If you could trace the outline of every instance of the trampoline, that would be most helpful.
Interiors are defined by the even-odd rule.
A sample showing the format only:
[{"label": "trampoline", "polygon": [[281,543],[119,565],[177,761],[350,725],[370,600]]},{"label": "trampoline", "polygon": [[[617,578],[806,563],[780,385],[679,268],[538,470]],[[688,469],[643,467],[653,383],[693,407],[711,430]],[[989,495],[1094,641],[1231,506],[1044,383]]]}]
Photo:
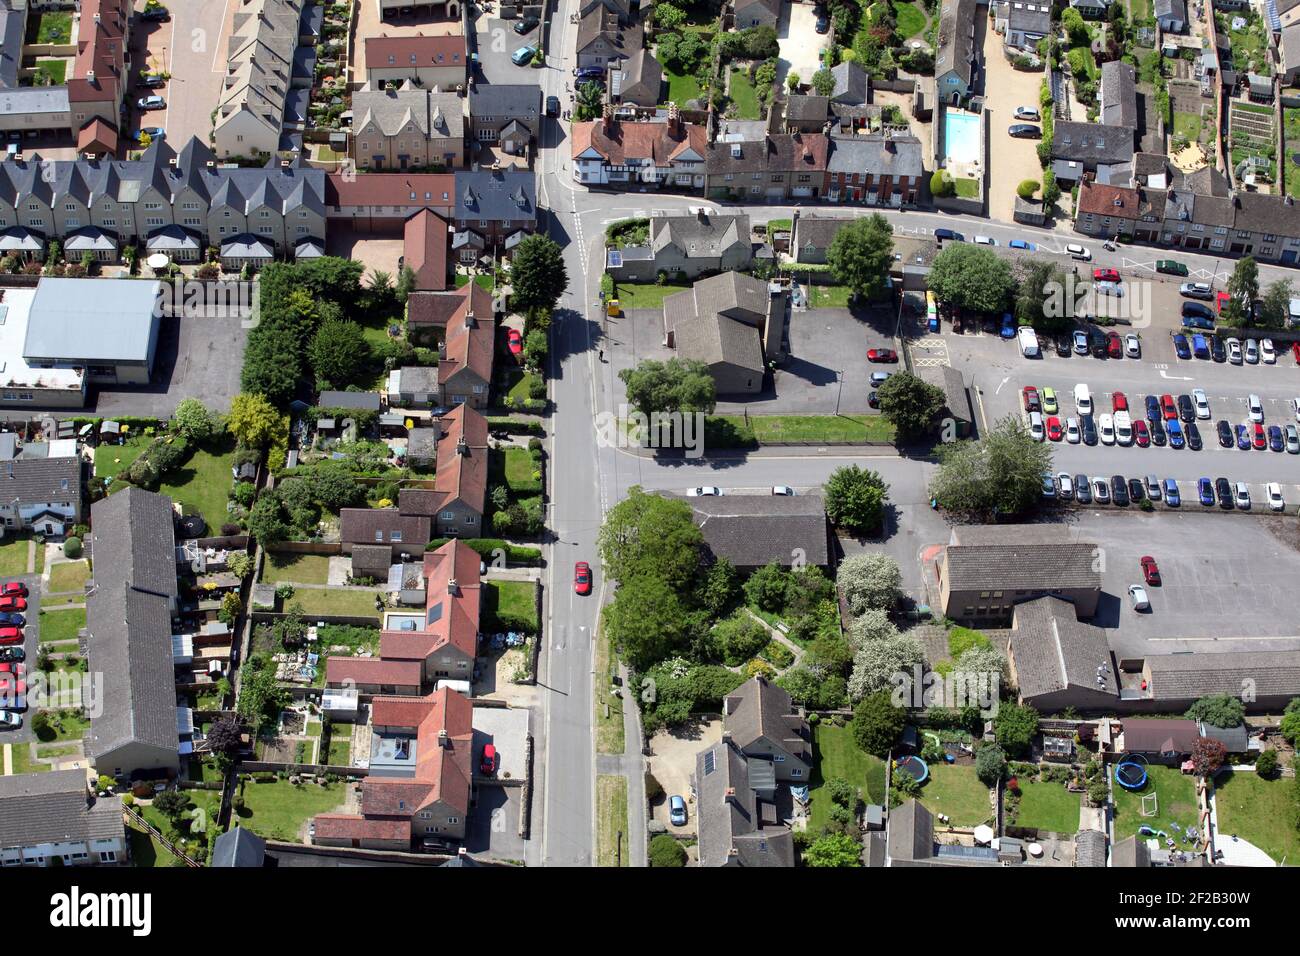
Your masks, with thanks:
[{"label": "trampoline", "polygon": [[912,776],[918,784],[924,783],[928,776],[928,766],[919,756],[910,755],[900,759],[896,763],[896,771]]},{"label": "trampoline", "polygon": [[1148,781],[1147,763],[1146,759],[1140,755],[1128,755],[1116,765],[1115,774],[1115,781],[1126,790],[1135,791],[1143,789]]}]

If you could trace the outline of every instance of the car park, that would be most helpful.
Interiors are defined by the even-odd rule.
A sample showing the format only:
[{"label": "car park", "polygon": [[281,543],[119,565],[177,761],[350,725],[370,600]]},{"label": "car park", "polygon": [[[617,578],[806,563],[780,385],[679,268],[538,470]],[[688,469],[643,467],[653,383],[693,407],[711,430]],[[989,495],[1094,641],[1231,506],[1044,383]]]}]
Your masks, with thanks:
[{"label": "car park", "polygon": [[1068,417],[1065,423],[1065,439],[1068,444],[1080,444],[1082,436],[1078,419],[1072,417]]},{"label": "car park", "polygon": [[1202,388],[1194,388],[1191,394],[1191,400],[1194,406],[1195,414],[1195,418],[1203,420],[1211,418],[1211,413],[1207,393]]},{"label": "car park", "polygon": [[1143,586],[1135,584],[1130,586],[1128,590],[1133,609],[1139,612],[1147,612],[1151,610],[1149,599],[1146,591]]},{"label": "car park", "polygon": [[1116,475],[1111,477],[1110,486],[1111,499],[1116,506],[1127,506],[1129,503],[1128,483],[1122,475]]},{"label": "car park", "polygon": [[1214,292],[1213,288],[1209,283],[1199,282],[1181,283],[1179,290],[1181,296],[1188,298],[1211,301],[1214,299]]},{"label": "car park", "polygon": [[1226,510],[1232,510],[1233,506],[1233,502],[1232,485],[1226,478],[1220,477],[1215,479],[1215,489],[1220,507]]},{"label": "car park", "polygon": [[1107,504],[1110,500],[1110,491],[1106,479],[1099,477],[1093,477],[1091,482],[1093,497],[1098,504]]},{"label": "car park", "polygon": [[1133,333],[1129,333],[1124,336],[1124,347],[1126,356],[1132,358],[1136,359],[1141,357],[1141,342],[1139,336]]},{"label": "car park", "polygon": [[1164,480],[1164,499],[1167,507],[1179,507],[1181,504],[1181,498],[1177,482],[1173,479],[1168,478]]},{"label": "car park", "polygon": [[1251,499],[1248,487],[1245,482],[1238,481],[1235,486],[1234,498],[1236,507],[1241,510],[1249,510],[1251,506]]},{"label": "car park", "polygon": [[1114,445],[1116,441],[1113,416],[1109,413],[1102,413],[1097,420],[1098,428],[1101,444],[1106,445]]},{"label": "car park", "polygon": [[1203,477],[1198,480],[1198,495],[1200,502],[1203,506],[1210,507],[1214,505],[1215,501],[1215,496],[1214,485],[1208,477]]},{"label": "car park", "polygon": [[1172,337],[1177,357],[1184,360],[1191,358],[1191,352],[1187,337],[1181,334],[1176,334]]},{"label": "car park", "polygon": [[1092,257],[1091,251],[1086,247],[1077,243],[1068,243],[1065,247],[1065,253],[1076,260],[1087,261],[1091,261]]},{"label": "car park", "polygon": [[1269,482],[1266,486],[1266,492],[1268,504],[1270,510],[1280,512],[1285,510],[1285,503],[1280,484],[1276,482]]},{"label": "car park", "polygon": [[1075,492],[1076,500],[1081,504],[1090,504],[1092,500],[1092,492],[1088,478],[1084,475],[1075,475]]}]

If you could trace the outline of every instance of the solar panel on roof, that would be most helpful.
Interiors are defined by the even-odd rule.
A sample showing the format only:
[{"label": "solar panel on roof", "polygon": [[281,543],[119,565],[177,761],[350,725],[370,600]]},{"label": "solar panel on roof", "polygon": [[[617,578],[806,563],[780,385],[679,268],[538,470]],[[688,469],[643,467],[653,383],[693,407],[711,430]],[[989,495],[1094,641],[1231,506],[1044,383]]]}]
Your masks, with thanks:
[{"label": "solar panel on roof", "polygon": [[706,776],[714,772],[716,768],[715,752],[711,750],[704,755],[704,771]]},{"label": "solar panel on roof", "polygon": [[622,262],[622,256],[620,250],[610,250],[608,254],[608,265],[612,268],[617,268],[621,266]]}]

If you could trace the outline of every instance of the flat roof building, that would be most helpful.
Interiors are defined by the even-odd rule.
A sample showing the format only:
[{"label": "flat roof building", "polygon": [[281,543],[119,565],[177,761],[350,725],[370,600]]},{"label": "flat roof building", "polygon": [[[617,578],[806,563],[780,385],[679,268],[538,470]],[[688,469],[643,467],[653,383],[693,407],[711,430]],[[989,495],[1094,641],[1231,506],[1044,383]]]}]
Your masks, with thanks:
[{"label": "flat roof building", "polygon": [[37,293],[34,289],[7,288],[0,306],[0,406],[26,405],[42,408],[80,408],[86,403],[86,377],[84,368],[72,366],[54,366],[28,363],[24,355],[32,304]]}]

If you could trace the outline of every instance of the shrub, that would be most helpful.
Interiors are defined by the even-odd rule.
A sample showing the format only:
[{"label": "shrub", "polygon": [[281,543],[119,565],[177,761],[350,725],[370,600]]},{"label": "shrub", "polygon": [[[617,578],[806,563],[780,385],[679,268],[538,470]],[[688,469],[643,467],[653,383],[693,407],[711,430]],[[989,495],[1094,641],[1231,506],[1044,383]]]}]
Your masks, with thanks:
[{"label": "shrub", "polygon": [[1202,697],[1195,702],[1185,714],[1188,719],[1207,723],[1213,726],[1227,728],[1240,726],[1244,722],[1245,712],[1244,704],[1240,699],[1228,694],[1216,694]]},{"label": "shrub", "polygon": [[675,838],[668,834],[659,834],[651,839],[649,846],[650,867],[685,867],[688,857],[687,852]]},{"label": "shrub", "polygon": [[855,708],[852,724],[854,737],[859,747],[867,753],[882,757],[886,756],[903,730],[906,716],[904,709],[894,706],[889,692],[881,691],[864,697]]},{"label": "shrub", "polygon": [[83,552],[83,544],[80,538],[73,536],[66,539],[63,545],[63,550],[65,557],[72,559],[76,559],[80,558]]},{"label": "shrub", "polygon": [[1270,748],[1262,752],[1257,759],[1255,765],[1256,772],[1262,778],[1266,779],[1275,776],[1278,770],[1279,763],[1276,749]]},{"label": "shrub", "polygon": [[1021,182],[1017,188],[1017,194],[1021,199],[1028,200],[1032,199],[1040,187],[1040,184],[1036,180],[1026,179]]},{"label": "shrub", "polygon": [[976,757],[976,772],[980,781],[991,787],[996,785],[1002,778],[1006,765],[1006,754],[998,744],[987,744],[979,748]]}]

